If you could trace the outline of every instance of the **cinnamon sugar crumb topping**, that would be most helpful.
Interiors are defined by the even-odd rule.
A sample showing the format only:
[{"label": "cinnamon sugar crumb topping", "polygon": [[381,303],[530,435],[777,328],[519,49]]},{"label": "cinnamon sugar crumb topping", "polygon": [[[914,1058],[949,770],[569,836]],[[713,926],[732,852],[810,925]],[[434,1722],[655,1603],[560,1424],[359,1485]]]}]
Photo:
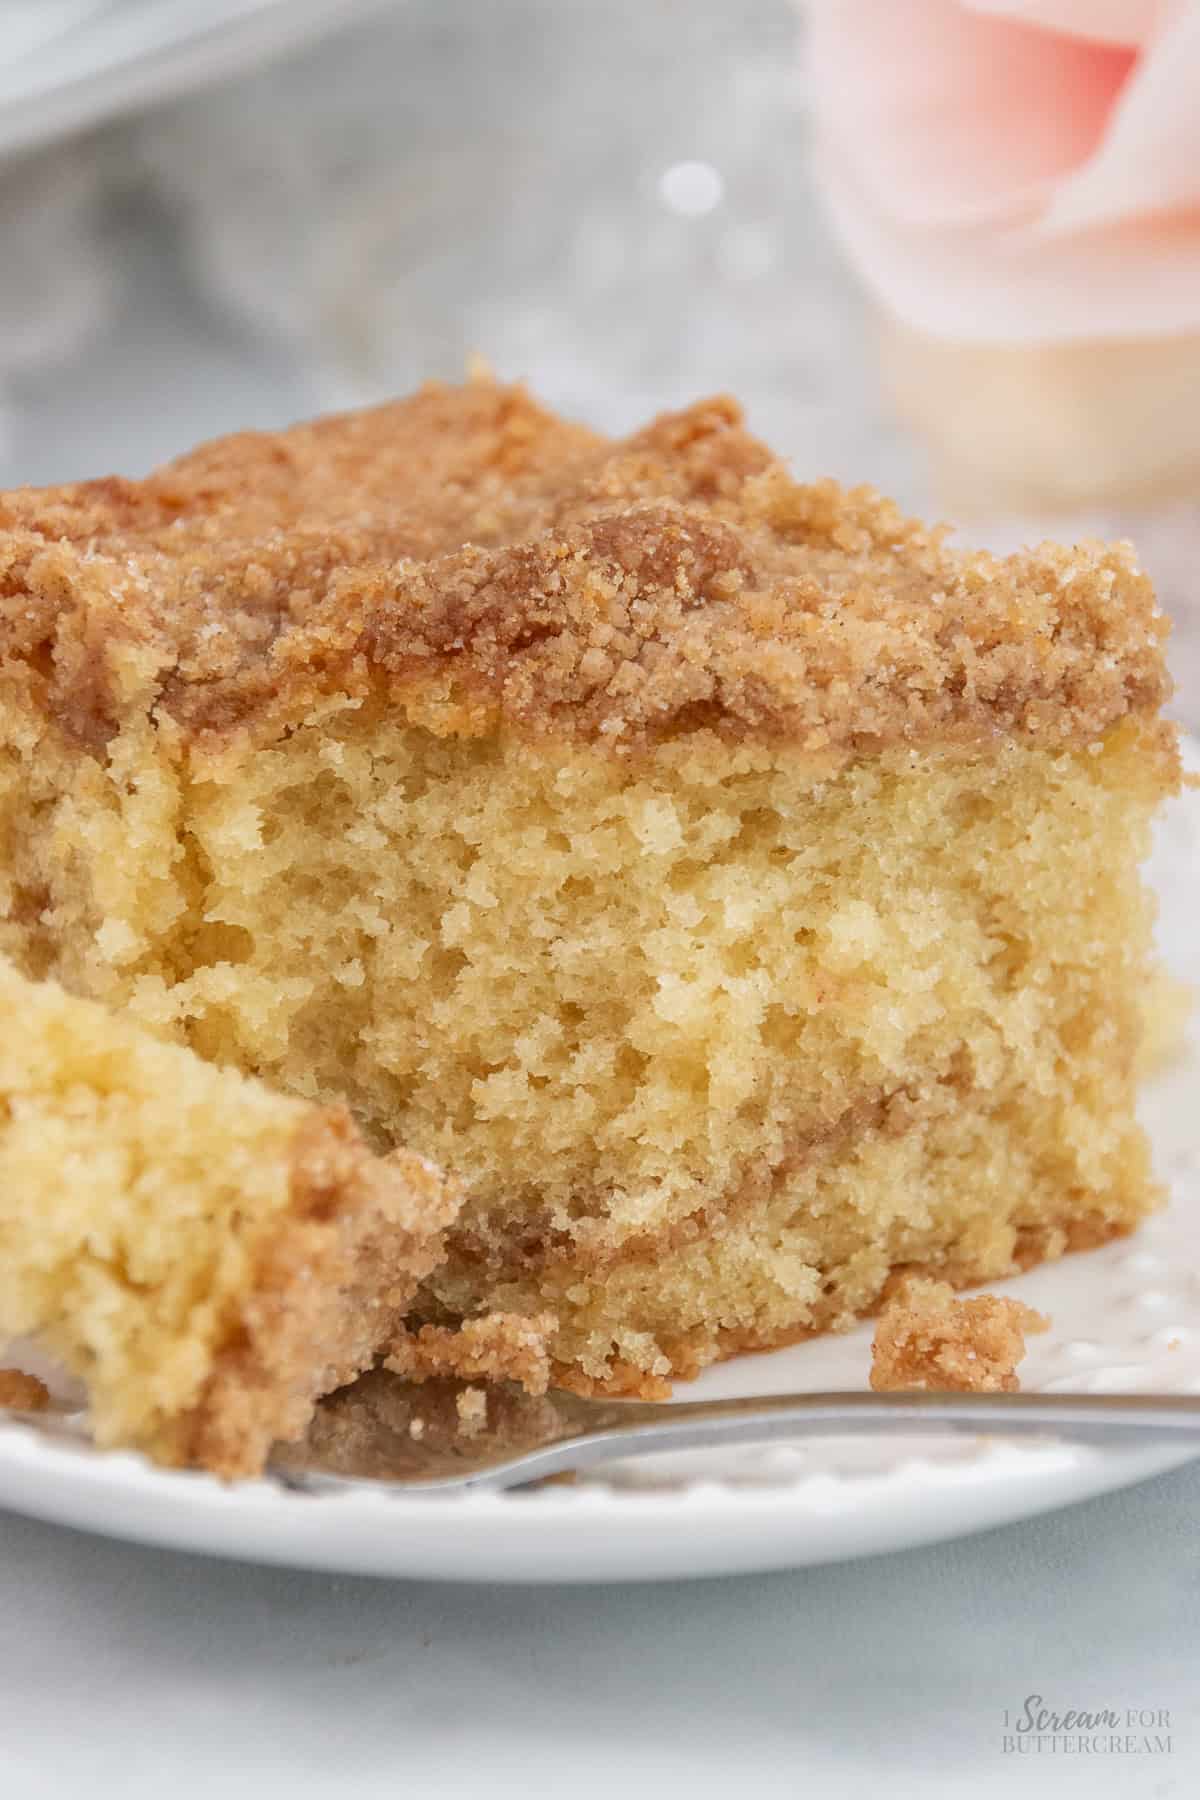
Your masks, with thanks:
[{"label": "cinnamon sugar crumb topping", "polygon": [[1128,545],[1041,546],[1004,559],[956,550],[867,490],[797,482],[746,429],[731,399],[708,399],[615,443],[554,417],[520,390],[476,380],[458,389],[431,384],[401,403],[270,434],[245,434],[205,446],[140,483],[114,479],[0,497],[0,656],[77,742],[96,749],[129,718],[147,714],[212,748],[234,733],[276,734],[330,701],[379,694],[439,734],[481,735],[499,723],[625,748],[706,727],[726,736],[783,738],[818,752],[1017,735],[1086,742],[1130,712],[1153,712],[1169,690],[1162,655],[1166,626]]},{"label": "cinnamon sugar crumb topping", "polygon": [[877,1391],[923,1389],[972,1392],[1018,1391],[1020,1384],[1015,1370],[1026,1353],[1025,1335],[1048,1329],[1049,1319],[1021,1302],[986,1294],[960,1301],[946,1282],[910,1278],[893,1296],[880,1315],[872,1348],[871,1387]]}]

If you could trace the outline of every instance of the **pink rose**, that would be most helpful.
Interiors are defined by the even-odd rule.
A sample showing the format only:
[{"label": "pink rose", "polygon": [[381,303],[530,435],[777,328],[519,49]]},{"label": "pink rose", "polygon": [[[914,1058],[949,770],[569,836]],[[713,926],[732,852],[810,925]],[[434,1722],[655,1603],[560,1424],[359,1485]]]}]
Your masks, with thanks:
[{"label": "pink rose", "polygon": [[1184,333],[1200,328],[1200,3],[1196,0],[807,0],[820,166],[838,229],[866,279],[897,318],[929,335],[963,341],[1043,342]]}]

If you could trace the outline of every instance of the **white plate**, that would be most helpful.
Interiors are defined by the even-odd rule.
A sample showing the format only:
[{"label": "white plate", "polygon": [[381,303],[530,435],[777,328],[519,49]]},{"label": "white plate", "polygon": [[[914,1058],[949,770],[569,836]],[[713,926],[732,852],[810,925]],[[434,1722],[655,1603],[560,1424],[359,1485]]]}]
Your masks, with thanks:
[{"label": "white plate", "polygon": [[[527,1494],[415,1499],[381,1490],[316,1498],[288,1492],[268,1480],[228,1488],[203,1475],[163,1472],[134,1456],[50,1443],[24,1427],[0,1424],[0,1503],[43,1518],[147,1543],[309,1568],[434,1579],[550,1582],[669,1578],[797,1566],[909,1547],[1020,1519],[1138,1481],[1189,1460],[1181,1450],[1095,1449],[1052,1440],[1018,1443],[932,1436],[926,1442],[823,1440],[798,1448],[697,1453],[617,1465],[585,1483]],[[1132,1239],[1049,1265],[1004,1286],[1052,1316],[1052,1332],[1033,1340],[1022,1377],[1031,1390],[1200,1392],[1200,1036],[1195,1019],[1188,1055],[1151,1085],[1144,1107],[1161,1175],[1171,1186],[1170,1206]],[[688,1395],[863,1387],[868,1369],[870,1330],[725,1363],[685,1390]],[[1170,961],[1184,978],[1200,983],[1200,952],[1194,922],[1200,897],[1200,792],[1174,805],[1159,835],[1153,872],[1163,899],[1162,938]]]}]

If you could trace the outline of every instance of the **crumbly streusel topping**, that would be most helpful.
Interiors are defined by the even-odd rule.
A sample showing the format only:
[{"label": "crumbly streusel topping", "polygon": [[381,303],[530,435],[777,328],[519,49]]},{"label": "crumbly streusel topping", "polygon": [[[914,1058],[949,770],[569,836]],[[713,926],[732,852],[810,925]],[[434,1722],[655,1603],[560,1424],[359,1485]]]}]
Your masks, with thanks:
[{"label": "crumbly streusel topping", "polygon": [[116,479],[0,496],[0,655],[80,743],[100,747],[128,715],[147,711],[209,745],[282,730],[334,696],[379,696],[440,733],[480,734],[501,724],[627,748],[705,727],[731,737],[783,738],[819,753],[1016,734],[1052,742],[1088,740],[1131,711],[1154,711],[1169,690],[1162,652],[1167,627],[1129,545],[1041,546],[1004,559],[956,550],[868,490],[797,482],[746,429],[732,400],[712,398],[615,443],[553,417],[519,389],[477,380],[459,389],[430,384],[405,401],[272,434],[248,434],[211,443],[139,483]]}]

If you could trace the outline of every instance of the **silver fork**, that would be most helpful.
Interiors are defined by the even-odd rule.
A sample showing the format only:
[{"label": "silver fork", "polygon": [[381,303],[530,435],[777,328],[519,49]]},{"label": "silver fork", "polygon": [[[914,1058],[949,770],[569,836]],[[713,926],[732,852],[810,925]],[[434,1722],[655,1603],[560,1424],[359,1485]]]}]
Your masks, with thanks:
[{"label": "silver fork", "polygon": [[557,1391],[535,1401],[507,1390],[502,1424],[472,1437],[455,1430],[412,1436],[411,1418],[420,1416],[420,1389],[407,1391],[408,1420],[374,1417],[373,1428],[341,1434],[326,1411],[323,1425],[302,1445],[277,1448],[270,1472],[290,1487],[309,1493],[331,1493],[370,1482],[417,1494],[511,1488],[578,1471],[606,1461],[669,1451],[783,1441],[835,1434],[916,1435],[942,1431],[1003,1436],[1049,1434],[1091,1444],[1153,1442],[1200,1450],[1200,1395],[1073,1395],[847,1391],[660,1403],[583,1399]]},{"label": "silver fork", "polygon": [[[925,1391],[805,1393],[667,1403],[583,1399],[559,1390],[535,1399],[508,1388],[490,1390],[489,1401],[504,1412],[499,1424],[472,1436],[462,1430],[444,1391],[428,1406],[421,1389],[394,1382],[372,1389],[370,1377],[324,1404],[311,1435],[302,1444],[277,1446],[268,1472],[288,1489],[310,1494],[331,1494],[370,1485],[418,1495],[520,1487],[618,1459],[691,1449],[781,1442],[830,1435],[915,1436],[939,1432],[996,1436],[1058,1435],[1087,1444],[1150,1443],[1200,1452],[1200,1396],[1147,1394],[1106,1395],[970,1394]],[[0,1415],[60,1441],[87,1442],[86,1416],[77,1412],[25,1413],[0,1409]],[[424,1412],[436,1413],[444,1414],[429,1434]]]}]

